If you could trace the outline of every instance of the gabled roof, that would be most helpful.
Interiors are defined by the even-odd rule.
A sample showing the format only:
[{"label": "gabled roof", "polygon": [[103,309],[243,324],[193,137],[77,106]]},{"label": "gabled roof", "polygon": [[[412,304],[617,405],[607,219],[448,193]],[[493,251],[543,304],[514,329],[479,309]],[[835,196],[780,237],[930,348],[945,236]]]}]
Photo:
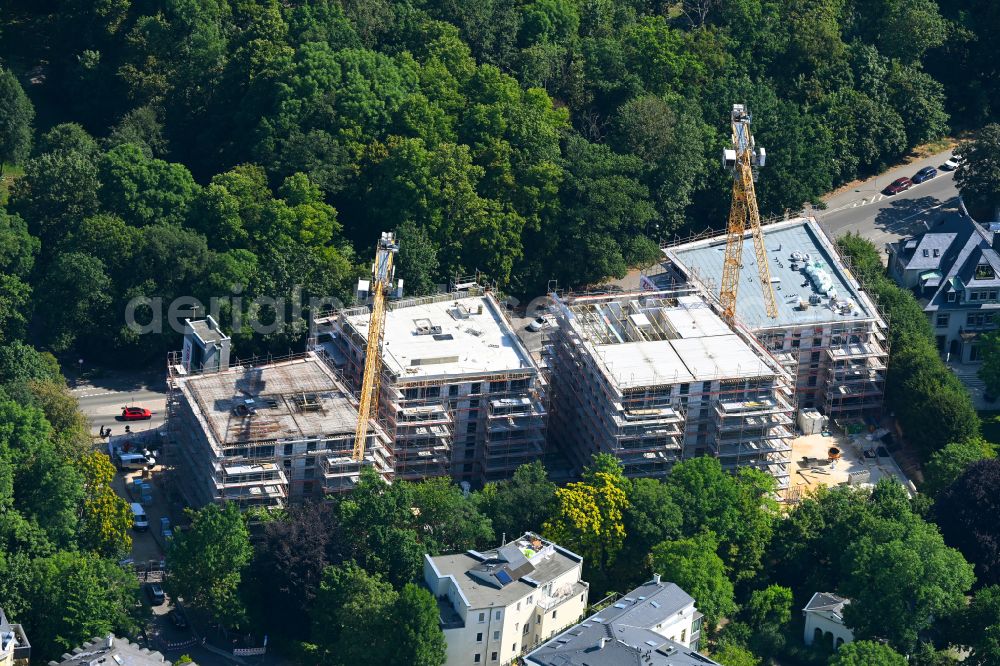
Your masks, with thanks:
[{"label": "gabled roof", "polygon": [[[946,251],[942,252],[941,263],[936,267],[943,274],[939,282],[933,281],[923,286],[937,288],[926,302],[925,311],[956,308],[969,309],[977,304],[964,302],[948,302],[948,292],[963,291],[966,287],[1000,288],[1000,255],[992,248],[993,232],[987,230],[970,218],[956,213],[941,219],[931,231],[911,239],[905,239],[896,245],[904,261],[908,260],[907,269],[917,267],[913,262],[914,258],[922,259],[920,249],[930,236],[955,236]],[[986,279],[975,279],[976,269],[980,265],[988,265],[993,269],[994,277]],[[907,249],[914,240],[918,241],[918,249],[911,258]],[[937,243],[940,238],[932,242]]]}]

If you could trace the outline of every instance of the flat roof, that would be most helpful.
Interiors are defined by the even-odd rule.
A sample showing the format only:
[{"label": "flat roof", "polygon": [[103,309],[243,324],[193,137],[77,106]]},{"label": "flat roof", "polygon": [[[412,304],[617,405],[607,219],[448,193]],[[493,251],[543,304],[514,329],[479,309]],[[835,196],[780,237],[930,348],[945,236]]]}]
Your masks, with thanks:
[{"label": "flat roof", "polygon": [[[486,561],[496,559],[501,548],[480,553],[467,552],[430,557],[440,576],[454,576],[471,610],[493,606],[506,606],[532,594],[540,594],[544,585],[576,567],[582,566],[582,559],[548,541],[543,541],[545,547],[540,552],[544,556],[535,556],[531,570],[524,576],[518,577],[502,587],[497,588],[473,576],[470,572],[478,568]],[[523,541],[525,537],[520,537],[500,548]],[[537,583],[531,585],[526,578]]]},{"label": "flat roof", "polygon": [[[390,304],[385,323],[383,361],[387,369],[402,380],[444,375],[458,375],[535,369],[530,356],[500,312],[495,300],[489,294],[457,297],[449,296],[399,301]],[[365,309],[355,309],[344,314],[348,324],[367,340],[369,315]]]},{"label": "flat roof", "polygon": [[[751,235],[745,236],[742,251],[742,270],[738,286],[737,317],[753,330],[832,322],[843,322],[876,317],[867,295],[861,295],[857,281],[839,259],[830,241],[813,218],[799,218],[763,226],[763,230],[779,317],[773,319],[768,316],[756,266],[756,256]],[[664,249],[667,260],[691,278],[700,281],[717,295],[721,284],[726,239],[725,234]],[[809,255],[811,264],[819,262],[828,275],[840,300],[849,299],[856,305],[852,314],[845,315],[832,308],[827,297],[822,297],[821,303],[804,310],[797,309],[799,302],[819,294],[815,284],[804,271],[805,260],[796,261],[798,268],[793,270],[792,252]]]},{"label": "flat roof", "polygon": [[768,377],[778,374],[759,351],[732,330],[701,296],[688,292],[639,292],[599,298],[568,298],[560,309],[563,326],[572,326],[592,347],[594,356],[617,387],[621,389],[739,377]]},{"label": "flat roof", "polygon": [[355,401],[315,353],[310,352],[299,358],[258,366],[233,366],[229,370],[177,377],[183,391],[197,417],[209,430],[217,446],[264,440],[295,440],[354,435],[358,419]]}]

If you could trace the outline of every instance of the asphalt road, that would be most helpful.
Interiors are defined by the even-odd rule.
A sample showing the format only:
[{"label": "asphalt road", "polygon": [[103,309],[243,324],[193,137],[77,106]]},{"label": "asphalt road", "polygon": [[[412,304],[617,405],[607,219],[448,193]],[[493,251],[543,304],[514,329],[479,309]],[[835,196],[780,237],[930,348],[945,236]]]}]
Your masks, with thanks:
[{"label": "asphalt road", "polygon": [[111,427],[115,434],[123,432],[126,422],[120,420],[121,408],[126,405],[134,405],[149,408],[153,413],[152,419],[145,421],[133,421],[128,423],[132,431],[138,432],[157,427],[163,423],[166,398],[166,391],[164,381],[151,376],[114,375],[91,380],[81,380],[71,387],[71,392],[78,401],[80,410],[88,419],[92,432],[96,435],[101,427]]},{"label": "asphalt road", "polygon": [[898,177],[911,176],[924,166],[940,167],[951,154],[950,150],[891,170],[848,189],[826,197],[827,209],[813,212],[822,227],[833,238],[852,232],[860,233],[881,248],[886,243],[925,231],[932,222],[942,214],[958,209],[958,192],[954,182],[954,171],[939,171],[938,176],[897,195],[887,196],[881,190]]}]

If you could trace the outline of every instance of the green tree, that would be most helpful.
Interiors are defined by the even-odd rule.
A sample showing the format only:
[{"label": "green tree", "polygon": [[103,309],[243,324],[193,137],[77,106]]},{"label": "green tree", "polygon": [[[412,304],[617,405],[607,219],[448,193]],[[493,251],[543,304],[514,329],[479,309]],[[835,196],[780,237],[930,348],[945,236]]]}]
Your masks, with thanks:
[{"label": "green tree", "polygon": [[920,490],[933,497],[960,477],[969,466],[978,461],[996,457],[996,453],[992,445],[981,438],[977,437],[963,442],[953,442],[932,454],[927,463],[923,466],[924,482]]},{"label": "green tree", "polygon": [[447,646],[443,632],[440,628],[440,611],[432,594],[423,587],[410,583],[402,589],[391,611],[390,618],[390,626],[394,628],[396,651],[391,663],[410,664],[417,666],[440,666],[445,662]]},{"label": "green tree", "polygon": [[57,659],[59,655],[76,647],[96,636],[107,635],[110,631],[125,636],[136,629],[131,613],[137,600],[138,583],[134,575],[118,566],[116,562],[90,554],[62,551],[51,556],[36,559],[30,563],[30,585],[28,589],[27,610],[17,618],[25,625],[27,634],[32,637],[32,654],[41,659]]},{"label": "green tree", "polygon": [[32,133],[31,125],[34,118],[34,108],[13,73],[9,70],[0,67],[0,176],[2,176],[4,163],[20,163],[27,157],[31,149]]},{"label": "green tree", "polygon": [[741,646],[730,643],[724,643],[717,651],[713,653],[712,658],[723,666],[758,666],[762,661],[746,648]]},{"label": "green tree", "polygon": [[28,225],[29,231],[47,246],[55,245],[67,231],[75,229],[79,221],[96,213],[98,208],[97,192],[100,184],[96,166],[91,156],[79,151],[59,152],[41,154],[27,161],[24,175],[16,180],[12,188],[9,209],[22,217]]},{"label": "green tree", "polygon": [[710,627],[736,611],[733,585],[727,577],[723,561],[716,553],[717,544],[715,535],[710,532],[705,532],[695,537],[673,541],[666,541],[654,547],[651,556],[653,570],[667,580],[675,583],[693,597],[698,608],[704,615]]},{"label": "green tree", "polygon": [[419,296],[431,294],[436,291],[439,277],[438,270],[437,248],[426,233],[411,220],[406,220],[399,227],[397,235],[400,245],[398,266],[400,278],[404,280],[404,290],[408,295]]},{"label": "green tree", "polygon": [[955,181],[964,200],[970,205],[978,209],[992,212],[993,207],[1000,203],[1000,124],[990,124],[979,130],[972,141],[963,142],[957,152],[965,159],[956,172]]},{"label": "green tree", "polygon": [[752,578],[760,567],[763,554],[770,540],[777,509],[772,496],[774,489],[773,478],[757,470],[741,469],[735,477],[724,471],[717,459],[705,456],[683,461],[675,466],[666,482],[670,495],[684,519],[681,533],[691,538],[705,529],[717,534],[720,545],[720,555],[737,580]]},{"label": "green tree", "polygon": [[954,623],[954,633],[950,636],[954,643],[967,647],[972,651],[963,662],[975,666],[989,666],[1000,662],[1000,586],[993,585],[979,589],[970,604],[959,612]]},{"label": "green tree", "polygon": [[489,518],[496,534],[505,534],[510,538],[518,536],[527,531],[540,532],[544,523],[554,516],[556,509],[556,485],[549,480],[544,466],[541,460],[519,466],[509,480],[488,483],[483,489],[475,494],[473,498],[480,511]]},{"label": "green tree", "polygon": [[[413,664],[417,666],[439,666],[444,663],[446,647],[443,633],[439,627],[439,612],[433,596],[422,587],[409,583],[398,593],[377,574],[371,575],[350,561],[342,566],[326,568],[318,591],[313,619],[315,644],[308,648],[318,663],[333,666],[356,664]],[[366,636],[366,641],[358,642],[357,636]]]},{"label": "green tree", "polygon": [[1000,395],[1000,334],[996,332],[989,332],[980,336],[980,347],[982,355],[982,364],[977,372],[978,376],[985,383],[987,391],[992,395]]},{"label": "green tree", "polygon": [[112,284],[101,259],[75,251],[57,256],[36,290],[36,301],[40,306],[37,311],[45,327],[44,339],[54,351],[66,351],[74,345],[79,337],[93,334],[98,327],[99,318],[111,301]]},{"label": "green tree", "polygon": [[42,135],[34,147],[34,155],[57,152],[76,152],[92,158],[97,156],[100,151],[97,141],[78,123],[62,123],[54,126]]},{"label": "green tree", "polygon": [[10,214],[0,208],[0,272],[23,279],[28,278],[40,248],[39,240],[29,234],[27,225],[19,216]]},{"label": "green tree", "polygon": [[165,155],[168,151],[167,141],[163,134],[163,127],[159,121],[156,110],[151,107],[147,106],[138,108],[128,112],[111,131],[107,140],[107,146],[111,148],[128,143],[138,146],[147,158]]},{"label": "green tree", "polygon": [[916,646],[919,634],[930,627],[934,617],[946,617],[965,603],[965,593],[974,583],[973,568],[958,551],[948,547],[934,526],[912,517],[901,526],[890,524],[852,541],[847,548],[848,574],[840,588],[853,601],[844,610],[845,622],[859,638],[884,637],[901,650],[908,651]]},{"label": "green tree", "polygon": [[905,658],[887,645],[867,640],[860,640],[841,646],[829,661],[830,666],[906,666],[907,662]]},{"label": "green tree", "polygon": [[412,484],[403,483],[387,484],[373,469],[366,467],[362,472],[358,483],[350,494],[339,503],[338,512],[345,533],[350,535],[345,556],[351,558],[367,571],[382,574],[391,584],[400,587],[415,579],[421,567],[425,550],[412,526],[413,516]]},{"label": "green tree", "polygon": [[682,511],[675,503],[668,486],[658,479],[646,478],[638,478],[633,480],[628,492],[628,507],[624,515],[624,524],[627,536],[624,550],[629,554],[629,567],[635,567],[639,561],[645,560],[653,546],[666,540],[680,538],[683,521]]},{"label": "green tree", "polygon": [[988,458],[971,464],[953,483],[939,492],[934,508],[935,518],[947,543],[961,551],[969,561],[975,565],[978,579],[981,584],[991,585],[1000,584],[1000,480],[1000,459]]},{"label": "green tree", "polygon": [[132,143],[124,143],[113,148],[104,155],[100,163],[100,199],[104,209],[117,215],[133,226],[144,226],[159,222],[178,225],[184,222],[199,188],[188,170],[182,165],[147,157],[140,146]]},{"label": "green tree", "polygon": [[488,518],[482,515],[471,501],[463,495],[463,491],[449,478],[439,477],[424,480],[412,485],[412,504],[414,508],[414,525],[431,551],[439,552],[454,552],[484,547],[493,539],[493,530]]},{"label": "green tree", "polygon": [[[350,561],[342,566],[326,568],[318,591],[312,618],[316,661],[325,665],[390,663],[389,659],[396,641],[398,628],[388,626],[391,610],[398,597],[393,587],[377,574],[371,575]],[[358,642],[357,636],[366,636],[366,641]]]},{"label": "green tree", "polygon": [[244,519],[235,503],[227,503],[222,507],[211,504],[191,513],[191,527],[174,537],[169,547],[170,574],[165,583],[167,591],[173,596],[183,598],[186,603],[206,611],[222,622],[233,625],[243,621],[244,609],[238,593],[243,573],[251,560],[252,550]]},{"label": "green tree", "polygon": [[0,273],[0,343],[25,337],[31,305],[31,290],[30,286],[17,277]]}]

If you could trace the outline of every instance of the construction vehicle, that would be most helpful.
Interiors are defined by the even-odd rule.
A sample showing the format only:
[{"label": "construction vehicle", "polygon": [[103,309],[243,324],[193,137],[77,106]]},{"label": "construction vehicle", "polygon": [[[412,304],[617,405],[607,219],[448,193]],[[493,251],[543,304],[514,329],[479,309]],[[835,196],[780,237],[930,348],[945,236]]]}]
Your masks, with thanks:
[{"label": "construction vehicle", "polygon": [[734,322],[742,259],[743,241],[748,221],[753,239],[759,276],[767,313],[770,318],[777,318],[777,305],[773,288],[754,185],[757,177],[757,169],[765,165],[767,151],[756,146],[750,130],[751,116],[744,105],[734,103],[731,116],[733,149],[725,149],[723,153],[723,165],[733,171],[732,203],[728,221],[726,246],[720,295],[724,319],[729,323]]},{"label": "construction vehicle", "polygon": [[399,247],[392,232],[383,232],[377,246],[375,261],[372,268],[372,278],[369,287],[369,293],[371,312],[369,322],[365,360],[361,390],[359,398],[358,418],[353,451],[353,459],[358,462],[363,462],[370,419],[377,418],[379,385],[382,366],[382,353],[386,307],[394,272],[394,257]]}]

